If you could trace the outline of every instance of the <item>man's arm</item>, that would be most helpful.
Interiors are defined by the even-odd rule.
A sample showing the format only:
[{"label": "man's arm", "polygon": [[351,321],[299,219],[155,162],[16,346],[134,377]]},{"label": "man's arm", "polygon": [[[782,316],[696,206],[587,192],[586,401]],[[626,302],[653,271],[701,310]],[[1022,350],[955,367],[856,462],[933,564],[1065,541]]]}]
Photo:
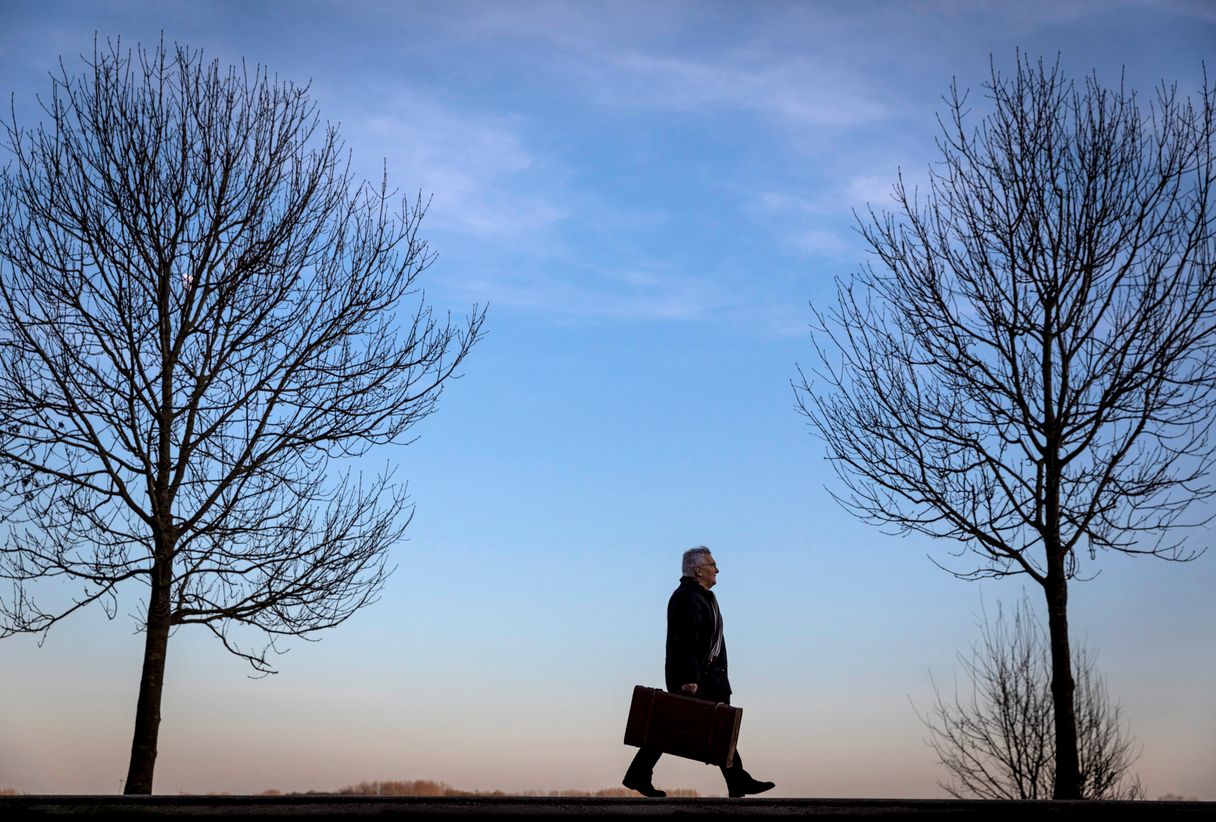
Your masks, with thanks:
[{"label": "man's arm", "polygon": [[704,626],[699,609],[689,596],[676,594],[670,600],[668,610],[668,630],[667,653],[669,683],[680,683],[681,690],[695,696],[702,672],[701,648],[704,644],[703,634]]}]

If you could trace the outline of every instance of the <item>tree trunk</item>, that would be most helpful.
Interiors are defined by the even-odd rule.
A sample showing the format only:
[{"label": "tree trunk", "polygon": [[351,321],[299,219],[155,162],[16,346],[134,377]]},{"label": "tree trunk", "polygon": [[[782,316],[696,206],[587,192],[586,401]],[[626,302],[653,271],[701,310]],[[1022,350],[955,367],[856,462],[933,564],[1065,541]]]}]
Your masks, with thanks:
[{"label": "tree trunk", "polygon": [[1048,551],[1052,558],[1045,588],[1047,603],[1052,666],[1051,693],[1052,691],[1055,738],[1055,778],[1052,799],[1082,799],[1074,699],[1075,685],[1072,673],[1067,613],[1067,581],[1064,571],[1064,558],[1058,555],[1058,548],[1054,554]]},{"label": "tree trunk", "polygon": [[124,791],[128,795],[151,795],[161,714],[161,705],[170,622],[171,563],[159,561],[154,565],[146,628],[145,652],[138,695],[131,755]]},{"label": "tree trunk", "polygon": [[[1055,738],[1055,768],[1053,798],[1059,800],[1082,799],[1074,701],[1075,683],[1072,675],[1067,613],[1067,585],[1066,558],[1061,539],[1061,483],[1063,468],[1060,457],[1063,450],[1062,422],[1057,413],[1057,404],[1068,386],[1068,361],[1064,358],[1058,375],[1055,362],[1057,335],[1057,290],[1053,289],[1043,300],[1044,315],[1042,323],[1043,355],[1041,363],[1044,448],[1043,452],[1042,531],[1046,564],[1044,587],[1047,603],[1052,669],[1051,685]],[[1057,376],[1061,384],[1057,390]]]},{"label": "tree trunk", "polygon": [[146,626],[145,654],[138,697],[129,769],[124,794],[151,795],[157,749],[168,638],[171,621],[171,597],[173,556],[172,499],[166,479],[172,474],[171,443],[174,365],[169,292],[172,274],[168,263],[162,263],[157,282],[158,323],[161,363],[156,459],[151,504],[153,515],[154,563],[151,575],[151,588]]}]

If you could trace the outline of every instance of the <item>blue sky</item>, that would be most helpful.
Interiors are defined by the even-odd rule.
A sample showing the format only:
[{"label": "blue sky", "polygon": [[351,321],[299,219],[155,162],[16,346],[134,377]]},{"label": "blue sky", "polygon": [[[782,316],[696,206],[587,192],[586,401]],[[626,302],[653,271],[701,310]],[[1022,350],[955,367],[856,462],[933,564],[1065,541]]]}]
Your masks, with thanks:
[{"label": "blue sky", "polygon": [[[703,542],[715,551],[737,703],[746,709],[740,746],[753,773],[787,796],[937,796],[942,775],[913,709],[929,705],[929,673],[948,683],[981,609],[1016,600],[1021,580],[967,584],[935,568],[952,546],[890,536],[858,523],[831,501],[824,452],[795,411],[790,381],[811,359],[808,306],[867,259],[851,212],[885,204],[898,170],[915,182],[936,158],[937,115],[952,77],[978,91],[992,61],[1008,72],[1018,50],[1101,80],[1147,91],[1163,79],[1193,93],[1216,43],[1216,7],[1206,1],[801,3],[16,2],[0,1],[0,89],[12,93],[18,118],[29,123],[59,56],[75,72],[95,33],[131,44],[180,41],[226,62],[263,63],[285,80],[309,82],[323,117],[339,123],[358,172],[434,198],[422,231],[439,257],[424,279],[428,301],[457,315],[488,301],[487,334],[412,445],[380,450],[367,466],[397,465],[418,509],[381,601],[314,643],[291,642],[275,677],[250,681],[247,668],[201,632],[178,631],[170,646],[156,785],[158,792],[328,789],[365,779],[435,779],[479,789],[601,788],[616,785],[633,752],[619,741],[632,685],[661,683],[664,611],[683,549]],[[1086,640],[1144,749],[1137,769],[1151,796],[1174,793],[1216,800],[1215,554],[1186,565],[1102,555],[1071,590],[1073,637]],[[0,785],[32,792],[110,792],[125,774],[142,644],[130,616],[141,604],[133,590],[113,622],[87,612],[52,630],[42,647],[26,636],[0,641]],[[655,783],[721,793],[716,769],[664,758]]]}]

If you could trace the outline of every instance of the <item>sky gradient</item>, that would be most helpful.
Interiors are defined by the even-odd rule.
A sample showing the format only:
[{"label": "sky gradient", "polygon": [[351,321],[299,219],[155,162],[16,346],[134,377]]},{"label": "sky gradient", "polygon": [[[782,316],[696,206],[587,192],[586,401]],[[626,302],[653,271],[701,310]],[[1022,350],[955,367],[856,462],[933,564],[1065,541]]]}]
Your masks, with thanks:
[{"label": "sky gradient", "polygon": [[[459,316],[488,301],[487,334],[412,445],[376,451],[367,469],[393,464],[407,481],[417,512],[380,601],[313,643],[292,641],[274,676],[261,680],[201,630],[178,630],[169,646],[156,792],[330,789],[367,779],[437,779],[469,790],[615,787],[635,750],[620,744],[631,687],[662,684],[665,607],[685,548],[704,543],[715,552],[736,703],[745,708],[740,747],[754,776],[776,782],[775,796],[936,797],[943,777],[916,714],[931,704],[930,674],[949,684],[982,610],[1040,593],[1018,578],[971,584],[940,571],[954,545],[890,536],[855,521],[828,496],[836,481],[795,405],[790,382],[811,359],[808,303],[830,299],[833,281],[867,261],[852,212],[886,205],[897,173],[915,183],[936,158],[937,119],[952,78],[979,94],[990,64],[1011,72],[1017,53],[1060,63],[1065,73],[1149,92],[1164,79],[1193,94],[1216,44],[1216,5],[1203,1],[786,3],[34,2],[0,0],[0,90],[12,94],[17,120],[32,125],[59,57],[74,74],[96,35],[128,45],[181,42],[225,62],[262,63],[284,80],[309,82],[323,118],[339,123],[358,173],[434,199],[421,231],[439,257],[423,279],[428,301]],[[1086,641],[1144,752],[1135,769],[1153,798],[1172,793],[1216,801],[1216,552],[1185,565],[1109,554],[1084,562],[1069,603],[1074,641]],[[74,616],[47,635],[0,640],[0,786],[35,793],[115,792],[126,772],[143,642],[133,629],[143,593],[131,588],[113,622],[96,610]],[[664,757],[655,784],[723,793],[718,770]],[[1211,544],[1209,529],[1191,534],[1195,548]]]}]

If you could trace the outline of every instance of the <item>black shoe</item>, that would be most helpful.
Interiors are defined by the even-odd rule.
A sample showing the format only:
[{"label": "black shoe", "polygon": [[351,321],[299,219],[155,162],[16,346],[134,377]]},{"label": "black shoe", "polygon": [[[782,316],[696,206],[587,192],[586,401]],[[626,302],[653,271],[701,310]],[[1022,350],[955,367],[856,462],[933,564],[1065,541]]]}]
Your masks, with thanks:
[{"label": "black shoe", "polygon": [[747,795],[762,793],[775,787],[775,783],[768,781],[759,781],[750,777],[747,780],[729,788],[729,796],[732,798],[738,798]]},{"label": "black shoe", "polygon": [[624,787],[636,791],[646,797],[653,798],[661,798],[666,797],[666,793],[654,787],[649,780],[644,781],[631,778],[627,776],[622,783]]}]

